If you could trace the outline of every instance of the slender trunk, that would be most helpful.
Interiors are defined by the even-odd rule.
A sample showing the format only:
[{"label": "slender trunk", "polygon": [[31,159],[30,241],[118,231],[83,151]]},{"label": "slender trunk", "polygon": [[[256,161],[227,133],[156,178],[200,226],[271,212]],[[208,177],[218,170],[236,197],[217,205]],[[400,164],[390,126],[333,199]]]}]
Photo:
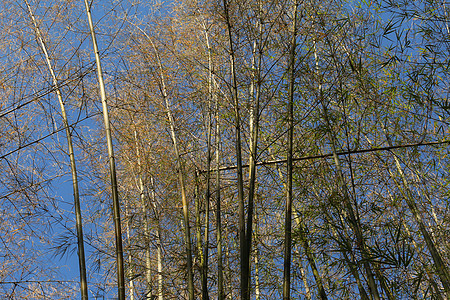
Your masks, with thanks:
[{"label": "slender trunk", "polygon": [[[259,275],[259,252],[257,243],[255,243],[254,255],[255,273],[254,277],[255,279],[255,296],[256,300],[260,300],[261,298],[261,293]],[[255,223],[254,240],[257,241],[258,239],[258,225],[256,211],[255,214]]]},{"label": "slender trunk", "polygon": [[76,219],[77,243],[78,251],[80,279],[80,284],[81,298],[84,300],[88,300],[88,293],[86,269],[84,245],[83,231],[79,192],[77,171],[76,168],[76,164],[70,128],[60,87],[49,56],[48,51],[40,30],[30,6],[27,0],[25,0],[26,5],[36,33],[41,49],[44,54],[47,66],[51,75],[59,103],[65,129],[69,155],[71,167],[72,184],[74,200],[74,204]]},{"label": "slender trunk", "polygon": [[[155,215],[157,219],[157,226],[155,234],[156,238],[157,256],[157,271],[158,273],[157,280],[158,300],[163,300],[163,286],[162,263],[162,245],[160,217],[156,208],[157,201],[156,200],[156,196],[153,176],[150,180],[151,182],[151,194],[153,206],[155,211]],[[150,283],[151,278],[148,277],[149,290],[151,281]],[[150,268],[150,265],[147,266]],[[150,275],[150,273],[147,274]]]},{"label": "slender trunk", "polygon": [[110,173],[110,177],[112,189],[113,211],[114,224],[115,228],[116,250],[117,273],[118,281],[118,300],[125,300],[125,291],[124,268],[122,237],[120,215],[120,206],[118,192],[116,173],[114,152],[113,148],[110,124],[104,81],[98,47],[91,14],[90,6],[88,0],[84,0],[91,35],[96,62],[100,93],[102,104],[103,113],[105,128],[108,150]]},{"label": "slender trunk", "polygon": [[312,251],[310,247],[309,242],[307,235],[307,229],[303,222],[304,222],[301,217],[300,213],[294,209],[296,213],[297,217],[295,218],[297,222],[297,226],[299,227],[299,238],[303,247],[305,253],[309,264],[313,273],[319,293],[321,299],[324,300],[328,299],[325,290],[323,286],[323,282],[322,278],[319,273],[318,269],[316,265],[314,253]]},{"label": "slender trunk", "polygon": [[209,300],[208,289],[208,266],[209,244],[209,226],[210,204],[210,177],[211,155],[211,140],[210,136],[211,132],[210,127],[212,125],[209,125],[208,141],[207,168],[206,182],[207,188],[206,186],[205,205],[205,218],[204,223],[205,221],[204,238],[203,250],[202,269],[202,299]]},{"label": "slender trunk", "polygon": [[211,113],[211,109],[213,94],[213,70],[211,51],[208,32],[205,28],[205,37],[207,45],[208,53],[208,102],[207,125],[206,123],[207,131],[207,164],[206,181],[205,204],[205,220],[204,243],[203,255],[202,264],[202,300],[209,300],[208,287],[208,264],[209,242],[209,226],[210,204],[210,186],[211,170],[210,172],[211,164],[211,134],[212,130]]},{"label": "slender trunk", "polygon": [[215,146],[216,155],[215,159],[216,161],[216,179],[216,210],[217,242],[217,249],[218,271],[218,300],[225,300],[224,285],[223,268],[222,245],[222,233],[221,210],[221,202],[220,179],[220,127],[219,110],[218,99],[216,99],[216,108],[215,106],[216,114],[216,142],[215,140],[216,148]]},{"label": "slender trunk", "polygon": [[[134,279],[134,274],[132,264],[132,257],[130,252],[128,256],[129,272],[129,294],[130,300],[134,300],[135,287],[133,277]],[[128,204],[129,203],[125,202],[125,207],[126,231],[126,235],[128,243],[129,245],[130,243],[130,218],[128,208]]]},{"label": "slender trunk", "polygon": [[349,222],[354,234],[355,234],[359,249],[361,250],[361,254],[363,261],[363,265],[366,272],[367,277],[370,291],[372,295],[375,300],[379,300],[380,299],[377,287],[375,281],[374,276],[369,263],[369,257],[367,254],[367,248],[365,244],[361,227],[353,209],[347,187],[344,179],[343,174],[341,167],[340,160],[337,154],[335,137],[331,131],[331,125],[329,121],[328,116],[327,109],[325,105],[322,100],[322,106],[325,118],[330,131],[329,136],[331,140],[334,161],[337,171],[337,180],[340,186],[344,201],[344,206],[346,210],[343,214],[345,218]]},{"label": "slender trunk", "polygon": [[[235,271],[231,269],[231,260],[230,245],[227,243],[225,246],[225,252],[226,264],[227,264],[226,268],[227,272],[226,276],[227,282],[227,294],[225,298],[233,300],[237,299],[238,295],[234,295],[234,289],[233,280],[236,276]],[[229,232],[225,231],[225,236],[227,237],[229,236]]]},{"label": "slender trunk", "polygon": [[[428,262],[421,261],[423,260],[419,258],[420,259],[424,269],[427,274],[430,281],[435,291],[435,295],[437,299],[442,300],[443,300],[443,298],[436,282],[433,277],[434,277],[429,267],[430,266]],[[402,223],[408,238],[411,240],[414,247],[418,253],[422,250],[417,244],[413,238],[410,230],[407,224],[403,221],[401,221]],[[391,198],[393,203],[395,202],[394,201],[392,196],[389,192],[390,199]]]},{"label": "slender trunk", "polygon": [[246,238],[245,221],[244,193],[243,186],[242,160],[241,141],[241,127],[240,123],[239,100],[238,96],[236,71],[234,46],[232,34],[232,27],[229,12],[229,3],[227,0],[223,0],[224,9],[230,52],[232,87],[231,85],[232,93],[232,97],[234,104],[235,130],[236,139],[235,142],[236,149],[237,171],[238,199],[239,207],[239,228],[240,250],[240,275],[241,279],[240,282],[241,300],[250,300],[249,286],[250,278],[249,261],[246,255],[248,251],[248,247]]},{"label": "slender trunk", "polygon": [[[422,263],[432,285],[436,292],[437,299],[442,299],[442,297],[436,283],[433,278],[433,276],[428,268],[429,264],[428,262],[422,262]],[[416,242],[413,238],[410,230],[406,223],[401,220],[403,226],[405,230],[407,237],[411,240],[413,245],[417,252],[420,252],[422,249],[418,246]],[[400,216],[402,213],[395,204],[396,202],[388,189],[388,193],[392,203]],[[403,172],[397,158],[394,153],[392,153],[396,161],[396,167],[400,174],[404,176]],[[392,143],[388,135],[387,135],[385,127],[383,125],[383,129],[386,135],[389,145],[392,146]],[[394,174],[387,168],[391,178],[394,179]],[[372,141],[366,136],[365,137],[370,145],[372,145]],[[409,185],[403,187],[405,187],[409,189]],[[414,199],[412,199],[414,205],[415,204]],[[381,159],[380,156],[375,154],[379,158]],[[391,213],[392,217],[396,217]],[[407,183],[406,178],[404,183]]]},{"label": "slender trunk", "polygon": [[255,273],[255,294],[256,300],[260,300],[261,298],[261,293],[259,279],[259,253],[258,249],[255,249],[254,253]]},{"label": "slender trunk", "polygon": [[199,260],[200,270],[201,274],[202,272],[203,263],[202,246],[201,226],[200,209],[201,211],[200,191],[198,175],[199,175],[199,171],[197,169],[194,174],[195,192],[194,191],[195,213],[195,224],[196,238],[197,256]]},{"label": "slender trunk", "polygon": [[[437,285],[437,284],[433,278],[434,275],[432,273],[429,268],[430,265],[428,261],[423,261],[419,255],[418,258],[422,265],[435,291],[435,297],[440,300],[443,300],[440,290]],[[407,224],[401,218],[400,221],[404,229],[405,229],[406,235],[409,239],[418,253],[422,252],[423,248],[419,246],[413,238],[411,232],[411,231]],[[396,202],[393,197],[389,190],[388,189],[388,193],[392,203],[396,203]],[[396,209],[398,214],[401,215],[401,213],[399,210],[397,205],[394,205],[395,209]],[[395,178],[394,177],[390,170],[389,171],[391,178]],[[390,214],[394,217],[392,213]]]},{"label": "slender trunk", "polygon": [[166,102],[167,112],[170,123],[170,127],[172,139],[174,146],[175,155],[177,159],[177,170],[179,182],[181,190],[181,194],[183,210],[183,217],[184,235],[186,251],[187,260],[188,292],[189,296],[189,300],[193,300],[194,298],[193,273],[192,264],[191,243],[189,221],[189,214],[187,198],[186,193],[186,188],[184,180],[184,172],[181,161],[181,157],[179,153],[174,124],[174,120],[171,113],[167,95],[163,98],[166,98]]},{"label": "slender trunk", "polygon": [[[150,226],[148,218],[148,210],[144,208],[146,208],[145,204],[145,200],[143,190],[143,183],[142,178],[140,178],[141,200],[141,205],[143,205],[144,222],[145,246],[145,269],[146,291],[146,295],[150,297],[151,289],[151,261],[150,240]],[[159,219],[158,221],[158,227],[159,225]]]},{"label": "slender trunk", "polygon": [[[351,259],[349,256],[349,251],[345,250],[341,253],[343,253],[344,259],[346,262],[357,284],[361,299],[364,300],[368,300],[370,299],[363,285],[357,268],[357,264],[353,256]],[[338,235],[334,232],[336,239],[338,239]]]},{"label": "slender trunk", "polygon": [[[292,205],[292,210],[296,216],[295,219],[297,225],[300,229],[300,233],[299,237],[305,253],[307,257],[308,264],[310,265],[317,287],[319,291],[319,294],[322,300],[327,299],[326,293],[322,283],[323,281],[321,276],[316,265],[316,260],[314,252],[311,251],[307,234],[308,229],[306,225],[303,221],[301,217],[301,213]],[[288,190],[287,183],[283,180],[283,175],[280,168],[279,169],[277,165],[278,174],[280,178],[283,182],[284,187],[286,191]],[[311,297],[308,284],[307,283],[306,279],[304,279],[305,289],[307,289],[306,294],[309,295],[309,300]]]},{"label": "slender trunk", "polygon": [[[247,273],[245,275],[248,279],[247,297],[250,299],[251,270],[251,252],[253,232],[253,223],[254,203],[256,188],[256,170],[257,150],[259,131],[260,105],[261,87],[261,70],[262,48],[261,39],[262,29],[261,10],[258,13],[258,19],[259,41],[254,41],[253,57],[256,57],[256,64],[253,58],[252,67],[254,71],[252,83],[250,117],[250,139],[249,143],[250,147],[249,166],[249,185],[248,198],[247,221],[245,249],[243,262],[246,264],[245,269]],[[253,93],[255,94],[253,98]]]},{"label": "slender trunk", "polygon": [[383,289],[387,299],[390,300],[395,300],[395,297],[394,297],[390,288],[388,282],[386,282],[386,278],[383,273],[380,267],[379,268],[379,264],[375,264],[375,273],[380,283],[382,289]]},{"label": "slender trunk", "polygon": [[[151,286],[151,263],[150,240],[150,227],[148,213],[148,207],[145,200],[145,190],[143,176],[142,177],[143,169],[141,159],[139,144],[137,129],[135,129],[134,134],[136,145],[136,149],[138,169],[138,179],[140,198],[144,223],[145,259],[145,268],[146,292],[146,296],[150,298]],[[154,208],[156,214],[156,204],[155,199],[152,199]],[[153,181],[153,177],[151,180]]]},{"label": "slender trunk", "polygon": [[284,258],[283,283],[283,299],[288,300],[292,297],[290,295],[291,279],[291,266],[292,236],[291,238],[292,230],[292,210],[293,188],[293,141],[294,123],[293,116],[295,77],[295,57],[296,49],[297,27],[297,16],[298,4],[295,0],[294,9],[292,35],[288,69],[289,78],[288,97],[288,139],[287,162],[287,195],[285,209]]}]

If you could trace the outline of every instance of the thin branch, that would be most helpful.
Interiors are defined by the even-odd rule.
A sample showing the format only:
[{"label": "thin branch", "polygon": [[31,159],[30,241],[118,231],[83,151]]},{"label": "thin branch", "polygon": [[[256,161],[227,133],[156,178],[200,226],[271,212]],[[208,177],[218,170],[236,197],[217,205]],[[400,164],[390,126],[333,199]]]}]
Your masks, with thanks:
[{"label": "thin branch", "polygon": [[[336,154],[340,156],[344,155],[366,153],[382,151],[389,151],[395,149],[408,148],[412,147],[425,146],[446,144],[450,143],[450,140],[443,140],[445,141],[427,142],[423,142],[406,144],[381,147],[376,147],[367,149],[363,149],[337,152]],[[310,155],[297,158],[293,158],[293,161],[300,161],[317,159],[324,158],[329,158],[333,156],[333,153],[326,153],[328,154]],[[276,160],[272,160],[257,162],[256,165],[270,165],[282,163],[286,163],[288,159],[280,159]],[[221,171],[233,170],[237,168],[237,166],[227,166],[219,168],[218,170]],[[247,168],[250,166],[247,164],[243,164],[242,167]],[[206,173],[206,170],[201,170],[200,173]],[[216,171],[216,169],[212,169],[211,171]]]}]

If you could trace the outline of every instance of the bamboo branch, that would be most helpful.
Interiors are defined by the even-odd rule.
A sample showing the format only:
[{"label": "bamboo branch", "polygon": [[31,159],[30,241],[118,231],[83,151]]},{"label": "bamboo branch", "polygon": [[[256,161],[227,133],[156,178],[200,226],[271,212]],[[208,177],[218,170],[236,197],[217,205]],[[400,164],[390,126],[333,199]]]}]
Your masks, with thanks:
[{"label": "bamboo branch", "polygon": [[[445,141],[427,142],[412,143],[406,144],[381,147],[375,147],[366,149],[362,149],[346,151],[340,151],[336,152],[336,155],[340,156],[352,154],[357,154],[374,152],[383,151],[388,151],[396,149],[415,147],[435,145],[448,144],[450,143],[450,140],[443,140]],[[292,158],[293,162],[299,161],[319,159],[324,158],[333,158],[333,153],[325,153],[327,154],[309,155],[305,156],[296,158]],[[256,163],[257,166],[264,166],[285,163],[287,162],[287,159],[280,159],[276,160],[261,161]],[[233,170],[238,167],[234,165],[232,166],[227,166],[216,169],[211,169],[211,171],[224,171]],[[250,166],[247,164],[242,164],[242,168],[247,168]],[[201,170],[200,173],[206,173],[206,170]]]}]

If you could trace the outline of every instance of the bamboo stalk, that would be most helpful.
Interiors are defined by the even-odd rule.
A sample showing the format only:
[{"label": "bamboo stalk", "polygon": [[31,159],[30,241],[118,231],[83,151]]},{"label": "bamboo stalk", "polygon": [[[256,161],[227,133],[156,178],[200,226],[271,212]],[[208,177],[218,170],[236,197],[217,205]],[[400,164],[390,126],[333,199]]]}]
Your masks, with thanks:
[{"label": "bamboo stalk", "polygon": [[120,207],[117,182],[115,161],[110,124],[106,94],[100,57],[92,18],[90,5],[87,0],[84,0],[86,12],[87,16],[93,45],[93,49],[96,61],[100,94],[101,98],[107,144],[108,150],[109,163],[113,205],[113,215],[115,231],[116,253],[117,281],[118,279],[118,296],[119,300],[125,300],[125,290],[124,265],[122,239],[122,233],[120,215]]},{"label": "bamboo stalk", "polygon": [[81,213],[79,192],[77,171],[76,168],[76,164],[70,128],[60,87],[49,56],[46,45],[43,38],[39,27],[32,11],[28,1],[25,0],[26,5],[36,33],[41,49],[44,54],[46,63],[52,78],[56,94],[59,102],[66,134],[68,148],[71,167],[72,185],[73,189],[75,213],[76,218],[77,241],[79,264],[81,298],[84,300],[88,300],[88,294],[87,277],[85,256],[83,232],[82,217]]},{"label": "bamboo stalk", "polygon": [[215,112],[216,124],[215,148],[216,154],[215,158],[216,162],[216,179],[215,177],[216,185],[216,209],[217,243],[217,249],[218,271],[218,300],[225,300],[224,285],[223,267],[222,246],[222,232],[221,209],[221,201],[220,178],[220,172],[218,171],[220,167],[220,129],[219,108],[218,99],[216,98]]},{"label": "bamboo stalk", "polygon": [[241,300],[249,300],[250,298],[249,284],[250,280],[250,273],[248,257],[246,254],[248,252],[248,248],[246,236],[245,221],[244,195],[243,182],[242,161],[241,138],[241,124],[240,117],[236,70],[234,44],[232,34],[232,26],[230,18],[229,7],[230,3],[226,0],[223,0],[227,34],[228,36],[231,68],[232,86],[231,84],[232,98],[234,103],[235,133],[235,145],[236,151],[238,196],[239,214],[239,221],[240,267],[240,284]]},{"label": "bamboo stalk", "polygon": [[211,138],[212,130],[211,113],[211,109],[213,94],[213,70],[211,49],[208,32],[205,28],[205,37],[207,45],[208,55],[208,100],[207,129],[207,165],[206,180],[205,203],[205,221],[203,253],[202,266],[202,300],[209,300],[208,287],[207,285],[208,281],[208,264],[209,242],[209,226],[210,204],[210,199],[211,195],[210,188],[211,172],[209,171],[211,167]]},{"label": "bamboo stalk", "polygon": [[296,0],[294,6],[293,26],[292,30],[291,47],[289,57],[288,74],[289,72],[288,101],[288,139],[287,162],[287,175],[285,213],[284,252],[283,286],[283,300],[290,300],[291,274],[292,236],[292,211],[293,189],[293,150],[294,128],[293,109],[295,82],[295,61],[297,30],[297,19],[298,3]]}]

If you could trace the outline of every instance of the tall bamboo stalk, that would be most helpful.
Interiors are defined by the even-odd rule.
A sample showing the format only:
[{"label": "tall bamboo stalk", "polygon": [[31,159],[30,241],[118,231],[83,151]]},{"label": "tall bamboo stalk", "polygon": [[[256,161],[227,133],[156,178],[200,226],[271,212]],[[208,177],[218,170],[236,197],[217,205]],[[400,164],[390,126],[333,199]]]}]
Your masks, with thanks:
[{"label": "tall bamboo stalk", "polygon": [[293,189],[293,144],[294,122],[293,115],[294,99],[295,77],[295,61],[297,30],[297,16],[298,4],[296,0],[294,6],[293,26],[292,31],[291,46],[289,56],[288,75],[289,73],[288,102],[288,140],[287,163],[287,194],[285,210],[285,226],[284,249],[284,259],[283,282],[283,300],[290,300],[291,272],[292,225],[292,211]]},{"label": "tall bamboo stalk", "polygon": [[[175,123],[172,112],[170,100],[167,91],[163,69],[163,68],[159,53],[154,43],[148,34],[138,26],[135,25],[138,30],[145,36],[153,48],[156,58],[159,71],[161,93],[169,122],[170,135],[173,143],[177,166],[177,175],[179,182],[182,202],[184,235],[186,254],[187,276],[187,289],[189,300],[194,300],[193,272],[192,251],[189,218],[188,202],[186,194],[185,176],[177,139],[175,131]],[[160,297],[162,297],[160,293]]]},{"label": "tall bamboo stalk", "polygon": [[26,5],[36,33],[36,35],[45,58],[46,63],[52,78],[56,94],[59,102],[64,125],[65,129],[69,155],[71,167],[72,182],[76,220],[77,241],[79,264],[81,298],[84,300],[88,300],[88,293],[86,268],[82,221],[79,192],[77,171],[72,140],[72,137],[63,99],[56,75],[53,68],[43,37],[28,1],[25,0]]},{"label": "tall bamboo stalk", "polygon": [[220,130],[219,107],[218,100],[216,97],[215,113],[216,123],[215,146],[216,156],[215,154],[216,166],[216,179],[215,177],[216,185],[216,224],[217,228],[216,232],[217,246],[218,274],[218,300],[225,300],[224,285],[223,267],[222,246],[222,233],[221,210],[221,202],[220,179]]},{"label": "tall bamboo stalk", "polygon": [[210,173],[211,163],[211,137],[212,131],[211,110],[213,94],[213,77],[212,50],[210,44],[208,31],[205,27],[205,37],[207,46],[208,54],[208,101],[207,124],[206,123],[207,131],[207,165],[206,180],[205,203],[205,221],[203,253],[202,266],[202,300],[209,300],[208,287],[207,285],[208,281],[208,265],[209,243],[209,226],[210,204],[210,200],[211,194],[210,189],[211,171]]},{"label": "tall bamboo stalk", "polygon": [[293,208],[293,212],[297,215],[296,219],[299,230],[299,238],[302,245],[309,264],[316,282],[320,298],[323,300],[328,300],[323,284],[323,280],[319,273],[319,271],[317,267],[316,262],[315,256],[309,244],[310,243],[307,236],[307,227],[305,226],[303,218],[301,216],[300,212]]},{"label": "tall bamboo stalk", "polygon": [[248,251],[248,247],[246,238],[245,219],[244,194],[243,183],[242,161],[241,138],[241,127],[239,103],[235,58],[235,52],[232,31],[232,26],[230,18],[229,5],[230,4],[227,0],[223,0],[224,11],[225,15],[226,27],[228,37],[231,68],[230,72],[232,77],[231,92],[234,105],[235,131],[235,143],[236,153],[237,175],[238,194],[239,216],[239,229],[240,251],[240,284],[241,300],[250,300],[249,284],[250,280],[250,273],[248,257],[246,254]]},{"label": "tall bamboo stalk", "polygon": [[[128,256],[129,272],[128,276],[129,282],[128,281],[129,287],[129,298],[130,300],[134,300],[135,288],[134,279],[133,262],[131,252]],[[131,234],[130,222],[131,217],[129,213],[128,206],[129,204],[127,200],[125,203],[125,224],[126,236],[128,243],[129,244],[130,244]]]},{"label": "tall bamboo stalk", "polygon": [[100,94],[101,98],[107,144],[108,150],[110,174],[110,178],[112,190],[113,210],[114,225],[115,229],[116,251],[117,276],[118,280],[118,300],[125,300],[125,290],[124,267],[123,253],[120,211],[116,173],[115,160],[112,139],[106,94],[101,63],[91,12],[91,8],[87,0],[84,0],[86,12],[87,16],[93,45],[93,49],[96,61]]},{"label": "tall bamboo stalk", "polygon": [[[308,228],[304,220],[303,221],[302,213],[299,211],[292,204],[292,211],[296,223],[299,228],[299,238],[304,250],[306,256],[314,277],[320,298],[323,300],[328,300],[327,295],[325,289],[323,285],[323,280],[320,274],[316,264],[316,259],[315,255],[310,246],[310,241],[307,236]],[[311,299],[311,295],[309,286],[305,277],[303,266],[301,266],[302,279],[303,279],[305,287],[305,292],[307,299]],[[282,180],[284,188],[287,192],[288,188],[287,184],[285,181],[281,170],[277,165],[278,176]],[[315,189],[312,190],[316,193]],[[269,148],[269,153],[271,152]],[[301,265],[301,259],[300,262]]]},{"label": "tall bamboo stalk", "polygon": [[253,233],[253,218],[256,187],[256,175],[257,149],[259,134],[260,105],[261,91],[261,81],[262,45],[262,2],[259,0],[259,8],[257,13],[258,17],[258,40],[254,41],[253,49],[252,70],[254,70],[251,87],[250,129],[250,136],[249,143],[250,147],[249,166],[249,181],[248,198],[247,221],[247,225],[245,235],[246,239],[244,256],[243,261],[246,265],[245,269],[247,273],[245,276],[248,277],[248,286],[246,298],[250,299],[251,265],[251,252]]}]

